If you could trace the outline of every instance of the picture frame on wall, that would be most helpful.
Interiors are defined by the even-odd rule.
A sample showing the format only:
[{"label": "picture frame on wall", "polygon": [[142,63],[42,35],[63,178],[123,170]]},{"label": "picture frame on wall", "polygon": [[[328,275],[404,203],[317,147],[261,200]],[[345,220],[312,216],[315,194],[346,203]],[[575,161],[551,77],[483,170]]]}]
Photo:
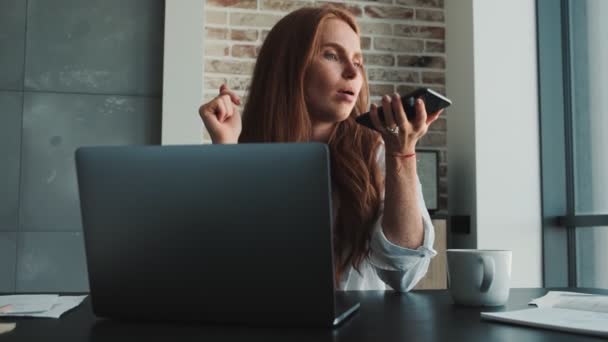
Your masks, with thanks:
[{"label": "picture frame on wall", "polygon": [[439,210],[439,150],[416,149],[417,167],[417,172],[422,188],[423,195],[426,206],[430,214],[433,214]]}]

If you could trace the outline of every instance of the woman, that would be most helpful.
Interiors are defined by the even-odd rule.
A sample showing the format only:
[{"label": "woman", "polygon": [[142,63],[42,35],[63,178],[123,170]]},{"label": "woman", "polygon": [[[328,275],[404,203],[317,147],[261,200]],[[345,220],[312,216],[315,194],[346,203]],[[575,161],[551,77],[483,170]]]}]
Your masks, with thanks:
[{"label": "woman", "polygon": [[277,23],[269,33],[259,53],[242,119],[237,110],[241,98],[222,84],[219,96],[199,108],[199,113],[214,143],[287,142],[317,141],[327,143],[331,153],[333,198],[335,219],[334,236],[336,283],[342,290],[372,290],[385,289],[387,285],[398,291],[409,291],[426,274],[430,260],[436,253],[433,249],[434,232],[423,198],[416,170],[415,145],[440,113],[428,115],[421,100],[416,104],[417,118],[415,122],[408,122],[398,95],[384,96],[381,100],[387,126],[380,124],[376,105],[371,105],[371,118],[379,133],[355,123],[355,117],[368,109],[368,89],[361,52],[359,30],[352,16],[344,10],[326,5],[319,8],[305,8],[292,12]]}]

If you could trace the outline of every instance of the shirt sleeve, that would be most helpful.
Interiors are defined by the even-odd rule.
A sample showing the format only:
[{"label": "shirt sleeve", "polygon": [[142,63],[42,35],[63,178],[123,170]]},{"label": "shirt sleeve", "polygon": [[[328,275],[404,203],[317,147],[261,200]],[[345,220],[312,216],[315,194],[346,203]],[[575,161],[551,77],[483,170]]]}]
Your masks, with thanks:
[{"label": "shirt sleeve", "polygon": [[[416,192],[422,216],[421,218],[423,226],[424,237],[422,245],[418,249],[413,249],[402,247],[391,242],[386,237],[381,226],[384,208],[384,195],[381,204],[379,217],[375,224],[370,243],[370,262],[381,280],[393,289],[397,291],[406,292],[411,290],[427,272],[431,258],[437,254],[433,247],[435,234],[431,219],[425,204],[419,179],[417,179],[417,183]],[[385,172],[384,148],[379,148],[378,164],[382,172]]]}]

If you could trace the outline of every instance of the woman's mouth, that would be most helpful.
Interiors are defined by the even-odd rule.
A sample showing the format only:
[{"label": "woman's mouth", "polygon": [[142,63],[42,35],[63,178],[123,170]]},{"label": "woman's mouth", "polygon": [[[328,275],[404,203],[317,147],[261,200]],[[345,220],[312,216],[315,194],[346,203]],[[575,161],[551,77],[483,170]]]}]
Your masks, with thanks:
[{"label": "woman's mouth", "polygon": [[349,102],[353,102],[357,99],[356,98],[353,91],[348,90],[341,90],[337,92],[337,96],[338,100]]}]

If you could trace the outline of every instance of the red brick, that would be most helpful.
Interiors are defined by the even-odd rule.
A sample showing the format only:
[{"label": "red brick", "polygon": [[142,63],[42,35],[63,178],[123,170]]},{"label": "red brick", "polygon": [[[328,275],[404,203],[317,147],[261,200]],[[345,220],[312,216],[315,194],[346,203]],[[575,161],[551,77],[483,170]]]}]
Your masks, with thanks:
[{"label": "red brick", "polygon": [[446,146],[447,140],[446,133],[442,132],[437,132],[429,131],[418,141],[418,147],[442,147]]},{"label": "red brick", "polygon": [[445,69],[445,58],[440,56],[432,56],[410,55],[401,55],[397,57],[397,66],[409,67],[432,68],[441,69]]},{"label": "red brick", "polygon": [[445,20],[444,11],[440,10],[418,9],[416,9],[415,14],[415,16],[416,20],[421,21],[444,22]]},{"label": "red brick", "polygon": [[377,54],[367,53],[365,54],[364,55],[364,63],[366,66],[394,66],[395,62],[395,57],[391,54]]},{"label": "red brick", "polygon": [[206,36],[207,39],[214,40],[226,40],[228,37],[228,30],[224,28],[205,28]]},{"label": "red brick", "polygon": [[397,92],[402,95],[404,95],[410,93],[414,91],[420,87],[419,85],[398,85],[397,88]]},{"label": "red brick", "polygon": [[392,29],[391,25],[387,23],[377,22],[363,22],[359,24],[362,34],[366,34],[387,35],[392,35]]},{"label": "red brick", "polygon": [[265,13],[236,13],[232,12],[234,13],[230,13],[230,22],[229,20],[231,26],[251,26],[267,28],[271,27],[283,17],[282,15],[271,14]]},{"label": "red brick", "polygon": [[391,94],[395,91],[394,87],[395,88],[393,84],[371,84],[369,85],[370,95],[373,96],[382,96],[386,94]]},{"label": "red brick", "polygon": [[231,40],[240,41],[257,41],[259,35],[257,30],[249,30],[231,29],[230,32],[230,38]]},{"label": "red brick", "polygon": [[442,41],[426,41],[425,43],[425,47],[424,51],[427,52],[438,52],[442,53],[445,52],[445,43]]},{"label": "red brick", "polygon": [[253,61],[245,61],[223,60],[211,59],[205,61],[205,73],[219,73],[234,74],[251,75],[253,71],[254,63]]},{"label": "red brick", "polygon": [[400,52],[422,52],[425,43],[421,40],[398,38],[376,37],[374,39],[374,48],[377,50],[391,51]]},{"label": "red brick", "polygon": [[290,12],[305,6],[311,6],[314,4],[312,0],[262,0],[261,5],[261,9],[266,10],[281,11],[286,12]]},{"label": "red brick", "polygon": [[358,6],[354,4],[326,1],[317,1],[317,4],[320,5],[329,4],[333,5],[337,7],[343,8],[347,10],[355,16],[359,17],[363,14],[362,13],[361,7]]},{"label": "red brick", "polygon": [[205,55],[208,56],[215,56],[220,57],[229,55],[229,48],[228,44],[222,43],[215,43],[207,42],[205,45]]},{"label": "red brick", "polygon": [[399,69],[379,68],[371,68],[367,70],[369,80],[372,81],[390,82],[409,83],[419,83],[419,73],[415,71]]},{"label": "red brick", "polygon": [[371,37],[368,37],[362,36],[360,40],[361,49],[364,50],[369,50],[371,47]]},{"label": "red brick", "polygon": [[422,75],[422,82],[428,84],[437,84],[444,85],[445,83],[445,73],[443,72],[432,72],[428,71],[430,72],[423,72]]},{"label": "red brick", "polygon": [[365,13],[370,17],[374,18],[397,19],[413,19],[414,15],[414,10],[410,8],[399,7],[393,6],[365,6]]},{"label": "red brick", "polygon": [[206,5],[212,7],[229,7],[249,9],[257,9],[257,0],[207,0]]},{"label": "red brick", "polygon": [[232,48],[232,55],[233,57],[244,58],[255,58],[259,55],[258,54],[259,47],[258,47],[254,45],[233,45]]},{"label": "red brick", "polygon": [[447,122],[446,118],[442,117],[443,116],[443,112],[438,119],[429,126],[429,131],[439,131],[446,132],[447,130]]},{"label": "red brick", "polygon": [[437,39],[445,39],[445,29],[442,27],[426,26],[410,25],[396,24],[394,27],[394,32],[395,36],[400,36],[416,38]]},{"label": "red brick", "polygon": [[396,4],[409,6],[418,7],[444,8],[444,1],[442,0],[396,0]]},{"label": "red brick", "polygon": [[218,11],[206,10],[205,17],[205,22],[206,26],[208,24],[223,25],[227,24],[227,12],[225,11]]},{"label": "red brick", "polygon": [[251,81],[251,77],[231,77],[229,78],[223,77],[206,76],[204,79],[204,89],[210,93],[217,92],[219,92],[219,87],[223,84],[228,85],[228,88],[234,91],[248,91],[250,86]]}]

